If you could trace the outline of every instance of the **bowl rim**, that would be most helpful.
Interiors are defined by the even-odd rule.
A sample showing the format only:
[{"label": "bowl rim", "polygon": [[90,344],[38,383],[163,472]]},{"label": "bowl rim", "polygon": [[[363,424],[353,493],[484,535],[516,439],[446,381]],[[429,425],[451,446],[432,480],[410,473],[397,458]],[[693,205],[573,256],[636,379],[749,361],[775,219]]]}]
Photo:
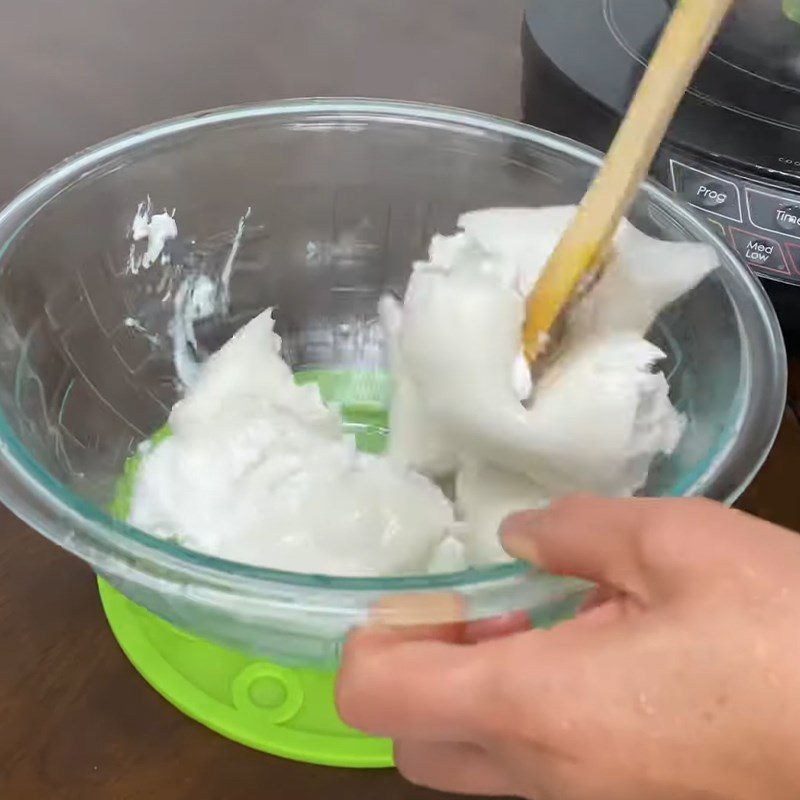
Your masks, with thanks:
[{"label": "bowl rim", "polygon": [[[210,589],[256,597],[277,586],[310,588],[336,592],[378,592],[463,589],[489,584],[495,587],[528,579],[531,566],[518,562],[486,566],[454,574],[374,578],[348,578],[286,572],[239,563],[197,552],[153,536],[110,517],[108,513],[61,484],[30,456],[15,434],[4,413],[0,409],[0,499],[34,529],[71,552],[89,561],[99,572],[124,578],[149,576],[150,583],[163,585],[165,579],[185,585],[203,583]],[[432,104],[364,98],[312,97],[233,106],[197,112],[144,126],[106,140],[61,161],[25,187],[0,212],[0,261],[18,235],[47,204],[113,158],[148,144],[189,131],[246,121],[301,115],[332,117],[332,122],[340,125],[346,120],[393,121],[443,126],[475,135],[499,135],[530,142],[578,162],[598,166],[604,157],[599,151],[556,134],[485,113]],[[713,243],[727,269],[748,281],[771,351],[774,382],[766,415],[761,416],[761,454],[720,500],[731,504],[747,486],[766,459],[779,430],[787,384],[785,349],[775,313],[762,287],[732,251],[694,211],[652,180],[640,189],[647,199],[668,210],[698,239]],[[689,497],[704,487],[703,480],[720,473],[730,453],[722,449],[687,491]],[[744,420],[730,420],[732,437],[738,433]]]}]

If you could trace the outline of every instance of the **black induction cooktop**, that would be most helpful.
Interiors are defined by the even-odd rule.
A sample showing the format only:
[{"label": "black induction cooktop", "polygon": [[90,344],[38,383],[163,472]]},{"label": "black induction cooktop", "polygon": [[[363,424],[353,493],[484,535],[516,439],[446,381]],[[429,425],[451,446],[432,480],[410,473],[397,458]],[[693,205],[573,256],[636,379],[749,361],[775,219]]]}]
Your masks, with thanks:
[{"label": "black induction cooktop", "polygon": [[[699,70],[667,137],[676,144],[770,175],[777,175],[800,183],[800,25],[782,16],[779,0],[738,3]],[[670,0],[536,0],[530,3],[526,15],[527,32],[542,54],[569,82],[617,117],[625,110],[672,7]]]},{"label": "black induction cooktop", "polygon": [[[790,348],[800,353],[800,25],[784,16],[781,0],[738,0],[681,104],[653,166],[653,175],[699,212],[764,283],[776,309]],[[525,121],[605,150],[610,143],[672,9],[673,0],[530,0],[523,25],[523,105]]]}]

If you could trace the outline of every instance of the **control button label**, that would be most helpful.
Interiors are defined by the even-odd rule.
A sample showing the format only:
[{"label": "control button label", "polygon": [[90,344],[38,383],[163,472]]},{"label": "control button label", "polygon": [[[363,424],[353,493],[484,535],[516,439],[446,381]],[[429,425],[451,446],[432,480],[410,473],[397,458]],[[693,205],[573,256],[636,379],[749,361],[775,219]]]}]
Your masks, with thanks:
[{"label": "control button label", "polygon": [[747,187],[745,192],[748,215],[753,225],[759,229],[788,235],[800,239],[800,201]]},{"label": "control button label", "polygon": [[742,213],[741,200],[738,186],[733,182],[689,166],[671,158],[670,165],[673,187],[677,194],[691,205],[712,214],[742,223]]},{"label": "control button label", "polygon": [[800,207],[795,205],[785,205],[778,208],[776,212],[776,222],[778,227],[786,232],[798,231],[800,228]]},{"label": "control button label", "polygon": [[722,186],[714,181],[711,181],[706,183],[702,183],[696,187],[695,196],[697,199],[697,204],[707,209],[714,208],[725,205],[728,200],[728,194]]},{"label": "control button label", "polygon": [[731,239],[735,249],[745,260],[749,265],[759,271],[763,270],[772,273],[787,275],[791,274],[782,249],[778,242],[759,234],[731,227]]}]

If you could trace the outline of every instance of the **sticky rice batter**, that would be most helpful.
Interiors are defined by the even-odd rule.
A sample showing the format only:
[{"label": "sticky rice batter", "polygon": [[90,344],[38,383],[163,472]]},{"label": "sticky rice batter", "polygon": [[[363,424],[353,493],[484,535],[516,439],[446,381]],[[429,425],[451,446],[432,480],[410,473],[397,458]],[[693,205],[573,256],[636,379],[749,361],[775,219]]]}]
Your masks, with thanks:
[{"label": "sticky rice batter", "polygon": [[[326,408],[315,385],[298,386],[282,359],[270,309],[253,320],[205,363],[195,381],[170,414],[171,437],[158,445],[146,445],[132,500],[130,522],[155,535],[176,540],[187,547],[237,561],[291,571],[354,576],[398,575],[453,570],[506,559],[496,534],[501,519],[512,511],[539,506],[575,490],[629,497],[643,487],[654,458],[674,452],[686,423],[669,401],[667,380],[656,368],[664,354],[644,337],[660,311],[694,286],[717,265],[714,249],[704,245],[658,241],[623,223],[616,235],[612,257],[601,279],[571,311],[557,356],[533,386],[520,346],[525,300],[575,208],[539,209],[490,209],[463,214],[456,235],[433,237],[427,261],[415,264],[403,301],[385,296],[380,305],[394,383],[390,420],[390,445],[385,457],[360,453],[335,410]],[[454,486],[448,498],[439,486]]]}]

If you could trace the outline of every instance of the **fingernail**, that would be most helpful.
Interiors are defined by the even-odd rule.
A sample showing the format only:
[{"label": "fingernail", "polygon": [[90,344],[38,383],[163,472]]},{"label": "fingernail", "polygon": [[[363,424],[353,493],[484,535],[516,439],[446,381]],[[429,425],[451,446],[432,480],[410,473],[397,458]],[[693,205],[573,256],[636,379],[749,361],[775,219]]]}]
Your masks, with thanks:
[{"label": "fingernail", "polygon": [[541,511],[526,511],[513,514],[506,518],[501,524],[499,533],[502,545],[508,554],[517,559],[528,561],[534,565],[539,565],[539,554],[535,536]]}]

